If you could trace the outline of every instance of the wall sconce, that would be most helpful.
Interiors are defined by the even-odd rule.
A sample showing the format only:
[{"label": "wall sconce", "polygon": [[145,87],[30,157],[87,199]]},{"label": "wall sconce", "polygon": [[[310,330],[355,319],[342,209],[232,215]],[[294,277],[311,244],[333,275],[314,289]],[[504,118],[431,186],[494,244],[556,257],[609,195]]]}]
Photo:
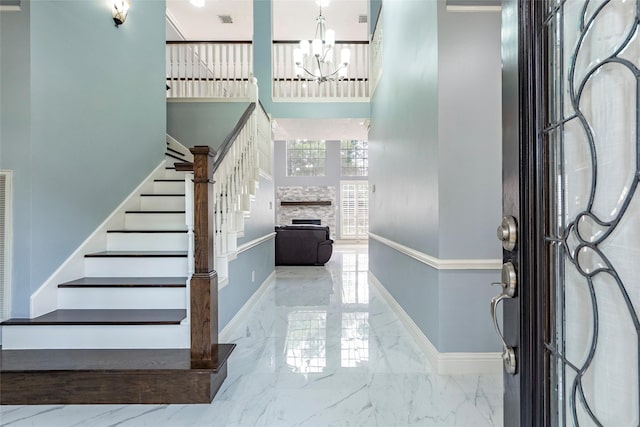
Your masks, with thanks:
[{"label": "wall sconce", "polygon": [[130,6],[130,0],[114,0],[112,12],[112,17],[115,23],[116,28],[117,27],[125,22]]}]

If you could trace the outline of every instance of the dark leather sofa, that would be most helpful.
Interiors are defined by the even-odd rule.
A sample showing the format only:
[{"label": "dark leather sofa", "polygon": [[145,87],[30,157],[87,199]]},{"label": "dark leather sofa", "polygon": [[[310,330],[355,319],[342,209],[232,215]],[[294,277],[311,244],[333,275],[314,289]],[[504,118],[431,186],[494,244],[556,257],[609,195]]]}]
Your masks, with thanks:
[{"label": "dark leather sofa", "polygon": [[275,227],[276,236],[275,241],[275,265],[313,265],[318,266],[323,265],[331,258],[333,246],[333,241],[330,237],[330,231],[328,226],[301,225],[280,225]]}]

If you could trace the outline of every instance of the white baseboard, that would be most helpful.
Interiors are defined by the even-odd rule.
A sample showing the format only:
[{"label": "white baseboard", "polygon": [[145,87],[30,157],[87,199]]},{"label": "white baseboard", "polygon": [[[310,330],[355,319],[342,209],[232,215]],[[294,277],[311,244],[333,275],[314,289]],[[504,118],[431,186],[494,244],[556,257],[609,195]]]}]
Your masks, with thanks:
[{"label": "white baseboard", "polygon": [[263,282],[260,286],[241,308],[240,308],[236,314],[219,333],[219,342],[231,342],[232,338],[232,334],[235,329],[246,320],[259,300],[266,291],[270,283],[275,279],[276,271],[274,270]]},{"label": "white baseboard", "polygon": [[138,196],[142,193],[150,192],[153,187],[153,179],[157,176],[163,176],[165,165],[164,159],[124,200],[105,220],[58,268],[30,297],[30,317],[33,318],[47,313],[57,309],[58,304],[57,295],[58,284],[85,276],[85,268],[84,255],[88,253],[104,251],[106,247],[107,229],[122,228],[124,223],[124,214],[125,210],[138,208],[139,200]]},{"label": "white baseboard", "polygon": [[422,350],[431,364],[436,369],[438,374],[446,375],[451,374],[497,374],[502,372],[502,361],[500,352],[458,352],[440,353],[434,345],[393,297],[386,289],[373,273],[369,271],[368,276],[370,283],[374,285]]}]

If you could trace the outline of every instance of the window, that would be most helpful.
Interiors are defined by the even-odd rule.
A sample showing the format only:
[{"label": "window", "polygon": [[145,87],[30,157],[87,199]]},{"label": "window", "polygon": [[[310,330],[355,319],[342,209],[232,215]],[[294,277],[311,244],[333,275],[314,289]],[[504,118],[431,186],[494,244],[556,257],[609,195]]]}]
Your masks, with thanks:
[{"label": "window", "polygon": [[299,140],[287,141],[287,176],[325,176],[326,154],[326,145],[324,140],[315,141]]},{"label": "window", "polygon": [[341,140],[341,176],[368,176],[368,141],[352,140]]},{"label": "window", "polygon": [[340,230],[342,239],[366,239],[368,236],[368,219],[369,215],[368,208],[368,181],[341,181],[341,226]]}]

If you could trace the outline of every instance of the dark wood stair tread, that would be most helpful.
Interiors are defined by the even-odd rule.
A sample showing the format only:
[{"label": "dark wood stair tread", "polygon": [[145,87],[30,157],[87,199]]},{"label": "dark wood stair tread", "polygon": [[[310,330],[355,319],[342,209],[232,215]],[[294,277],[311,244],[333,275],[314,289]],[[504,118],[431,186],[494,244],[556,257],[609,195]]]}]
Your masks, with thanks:
[{"label": "dark wood stair tread", "polygon": [[180,211],[168,211],[148,210],[129,210],[124,212],[127,214],[182,214],[186,213],[184,210]]},{"label": "dark wood stair tread", "polygon": [[183,179],[154,179],[154,182],[185,182],[185,180]]},{"label": "dark wood stair tread", "polygon": [[170,230],[154,229],[153,230],[147,229],[135,230],[137,229],[114,229],[110,230],[107,230],[107,233],[145,233],[150,234],[173,233],[187,233],[187,230],[183,229],[174,230]]},{"label": "dark wood stair tread", "polygon": [[183,153],[170,147],[167,147],[166,149],[167,151],[182,157],[186,157],[186,154]]},{"label": "dark wood stair tread", "polygon": [[85,277],[64,283],[58,285],[58,288],[182,288],[186,287],[186,277]]},{"label": "dark wood stair tread", "polygon": [[[0,368],[2,372],[13,371],[29,372],[34,371],[69,370],[187,370],[194,369],[190,363],[190,349],[45,349],[41,350],[2,350],[2,357],[0,361]],[[210,367],[203,368],[212,371],[226,361],[236,344],[217,344],[217,358],[212,361]],[[201,365],[196,369],[203,369]]]},{"label": "dark wood stair tread", "polygon": [[187,257],[187,251],[104,251],[93,253],[83,255],[89,258],[103,257],[107,258],[111,257],[118,258],[126,257],[127,258],[147,258],[170,257]]},{"label": "dark wood stair tread", "polygon": [[184,157],[173,154],[169,152],[167,152],[166,151],[165,156],[170,157],[177,160],[183,161],[187,160]]},{"label": "dark wood stair tread", "polygon": [[166,193],[168,194],[149,193],[145,193],[140,195],[142,197],[183,197],[186,195],[184,194],[172,194]]},{"label": "dark wood stair tread", "polygon": [[186,310],[182,309],[70,309],[60,309],[32,319],[24,318],[13,318],[2,322],[2,326],[31,326],[54,325],[178,325],[186,316]]},{"label": "dark wood stair tread", "polygon": [[191,162],[183,162],[179,163],[178,162],[174,163],[174,168],[176,171],[183,172],[193,172],[193,163]]}]

